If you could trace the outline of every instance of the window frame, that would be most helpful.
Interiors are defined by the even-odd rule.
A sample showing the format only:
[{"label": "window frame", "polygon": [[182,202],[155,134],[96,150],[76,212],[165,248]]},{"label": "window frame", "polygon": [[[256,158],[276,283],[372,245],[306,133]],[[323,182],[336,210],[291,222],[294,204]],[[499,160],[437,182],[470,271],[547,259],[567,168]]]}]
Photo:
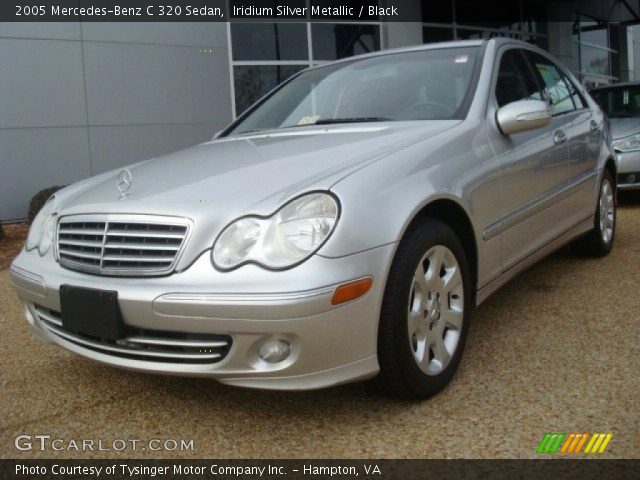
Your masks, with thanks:
[{"label": "window frame", "polygon": [[[548,56],[532,49],[523,49],[525,50],[524,54],[543,92],[543,98],[547,89],[545,81],[535,65],[533,56],[537,55],[542,58],[557,70],[562,80],[566,82],[570,88],[572,88],[582,103],[581,107],[577,106],[571,93],[569,97],[574,108],[566,111],[556,113],[552,113],[552,117],[555,117],[578,112],[589,108],[589,105],[581,91],[572,80],[565,69]],[[551,108],[550,99],[548,99]]]},{"label": "window frame", "polygon": [[492,95],[497,109],[501,108],[496,92],[498,84],[500,69],[503,59],[507,53],[514,51],[519,55],[524,63],[527,67],[527,72],[526,74],[536,87],[542,98],[544,98],[544,91],[537,76],[536,76],[531,64],[528,59],[524,48],[517,46],[508,46],[499,52],[497,60],[497,67],[495,70],[495,80],[492,86]]}]

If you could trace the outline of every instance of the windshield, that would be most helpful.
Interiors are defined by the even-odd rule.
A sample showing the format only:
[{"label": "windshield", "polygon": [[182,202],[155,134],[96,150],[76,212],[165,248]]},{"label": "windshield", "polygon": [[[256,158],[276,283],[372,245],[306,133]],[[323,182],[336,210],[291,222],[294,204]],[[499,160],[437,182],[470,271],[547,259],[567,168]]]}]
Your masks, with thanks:
[{"label": "windshield", "polygon": [[480,47],[453,47],[383,55],[334,64],[316,68],[303,72],[283,86],[237,123],[227,134],[239,134],[261,130],[285,128],[307,125],[358,122],[414,120],[444,120],[464,118],[473,94],[474,74],[480,51]]},{"label": "windshield", "polygon": [[591,92],[592,97],[601,107],[609,117],[613,118],[640,117],[640,85],[630,85],[632,86],[617,87],[595,90]]}]

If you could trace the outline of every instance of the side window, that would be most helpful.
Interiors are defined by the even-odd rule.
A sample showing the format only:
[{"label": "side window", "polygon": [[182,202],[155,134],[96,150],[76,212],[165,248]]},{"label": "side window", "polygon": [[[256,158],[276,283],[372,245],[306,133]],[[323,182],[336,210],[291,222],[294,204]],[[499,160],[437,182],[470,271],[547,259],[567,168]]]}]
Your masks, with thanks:
[{"label": "side window", "polygon": [[545,88],[545,94],[549,101],[551,109],[552,115],[556,115],[575,110],[577,108],[582,108],[582,104],[578,103],[576,108],[575,100],[582,102],[575,88],[559,69],[548,59],[534,52],[527,52],[534,66],[542,81]]},{"label": "side window", "polygon": [[578,109],[586,108],[587,106],[586,101],[582,95],[578,90],[575,85],[570,79],[565,76],[564,78],[569,86],[571,96],[575,106]]},{"label": "side window", "polygon": [[519,49],[512,49],[505,52],[501,57],[495,92],[497,102],[499,107],[518,100],[531,99],[540,100],[542,97],[535,79],[531,73],[530,67]]}]

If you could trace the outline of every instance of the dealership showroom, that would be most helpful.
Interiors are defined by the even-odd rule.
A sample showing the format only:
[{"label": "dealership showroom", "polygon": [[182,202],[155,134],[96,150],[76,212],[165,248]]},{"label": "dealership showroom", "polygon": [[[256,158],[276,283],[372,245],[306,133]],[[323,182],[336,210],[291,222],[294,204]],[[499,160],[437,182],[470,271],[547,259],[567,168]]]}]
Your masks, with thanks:
[{"label": "dealership showroom", "polygon": [[[291,81],[262,103],[294,101],[296,75],[323,64],[363,54],[435,43],[470,40],[444,69],[467,68],[478,91],[489,87],[491,76],[474,52],[516,38],[529,80],[548,80],[531,58],[552,58],[562,66],[575,110],[590,110],[591,139],[609,129],[609,118],[588,95],[591,90],[625,82],[624,105],[632,94],[640,110],[640,27],[640,0],[379,0],[378,5],[396,7],[403,18],[341,15],[331,18],[232,18],[228,21],[157,21],[1,19],[0,26],[0,358],[0,459],[462,459],[608,458],[640,460],[640,173],[617,173],[618,154],[640,153],[640,112],[627,119],[628,151],[604,136],[598,171],[579,178],[593,186],[596,215],[587,217],[589,227],[602,228],[607,248],[594,256],[576,255],[569,227],[552,237],[524,224],[554,203],[554,223],[563,224],[574,186],[550,183],[552,176],[585,167],[587,161],[537,163],[535,155],[488,175],[484,163],[461,167],[406,165],[406,180],[397,180],[403,167],[388,170],[380,183],[373,156],[357,164],[346,155],[385,155],[396,147],[422,155],[410,130],[385,133],[387,115],[364,114],[342,119],[339,126],[307,113],[291,129],[263,134],[251,122],[262,110],[254,104],[285,81]],[[474,240],[451,240],[441,271],[463,271],[460,289],[446,303],[459,299],[465,310],[464,357],[455,359],[455,376],[417,401],[390,380],[382,388],[372,380],[379,368],[387,376],[385,333],[363,330],[352,317],[374,310],[382,326],[394,277],[380,283],[378,272],[394,272],[401,256],[386,251],[409,242],[415,219],[393,221],[392,209],[410,200],[413,174],[423,168],[429,176],[425,188],[433,188],[453,171],[444,203],[463,191],[470,218],[485,216],[484,197],[502,205],[509,200],[498,186],[508,178],[518,179],[508,192],[519,199],[535,190],[539,196],[483,223]],[[79,278],[87,278],[86,287],[113,293],[121,329],[132,311],[168,325],[191,300],[188,324],[197,330],[209,319],[245,325],[227,335],[182,337],[178,327],[166,327],[182,356],[173,371],[155,360],[123,352],[136,341],[151,349],[151,319],[122,342],[109,332],[95,336],[115,340],[98,353],[70,334],[46,343],[33,324],[52,324],[50,332],[73,323],[55,317],[53,305],[70,304]],[[298,258],[283,250],[252,255],[217,247],[237,230],[262,227],[283,218],[278,230],[305,220],[295,216],[303,209],[320,209],[310,237],[329,224],[328,233]],[[197,204],[187,222],[161,226],[149,244],[142,243],[149,269],[162,266],[161,247],[174,252],[167,269],[128,279],[126,238],[148,234],[155,226],[148,219],[144,233],[118,217],[145,214],[136,197],[141,193],[168,223],[190,199]],[[492,131],[473,138],[461,126],[466,115],[431,121],[463,132],[431,151],[451,156],[449,165],[473,155],[512,160],[504,139],[503,104],[497,99]],[[266,368],[267,380],[221,362],[223,377],[207,378],[203,363],[188,365],[187,341],[197,342],[200,358],[233,357],[249,342],[249,319],[274,335],[250,347],[255,354],[250,368]],[[320,358],[349,358],[350,373],[340,373],[347,361],[323,364],[322,377],[286,363],[307,362],[310,349]],[[370,242],[351,247],[362,235],[342,232],[357,211],[361,233],[379,222],[379,230],[406,229],[404,235],[370,233]],[[207,209],[227,209],[234,212],[208,237],[198,230]],[[219,4],[362,6],[366,1],[250,1]],[[430,290],[421,304],[431,330],[447,305]],[[366,255],[373,274],[364,274],[356,260],[344,262],[350,284],[332,277],[336,260]],[[541,239],[536,251],[508,265],[508,254],[529,236]],[[544,105],[546,124],[559,121],[542,90],[518,104]],[[441,239],[475,225],[475,220],[455,220],[450,229],[433,224]],[[347,355],[365,350],[358,337],[372,339],[380,355]],[[122,239],[120,257],[105,257],[110,237]],[[324,329],[311,322],[325,300],[337,308],[323,312]],[[214,158],[222,163],[209,193],[206,180]],[[77,240],[69,269],[65,269],[65,240]],[[317,344],[297,348],[307,324]],[[301,166],[291,159],[299,154],[300,160],[326,162],[325,169]],[[203,282],[207,267],[222,284],[220,291]],[[108,190],[115,213],[101,211],[101,195]],[[279,137],[300,130],[310,136],[279,143]],[[418,363],[418,341],[409,330],[410,349]],[[400,98],[403,92],[392,86],[378,95]],[[441,357],[427,342],[426,363]],[[474,93],[460,104],[475,114]],[[335,145],[318,137],[337,128]],[[58,200],[68,210],[54,226]],[[589,150],[583,144],[567,142],[569,152]],[[64,237],[66,229],[86,229],[80,237]],[[457,257],[457,247],[469,261],[469,274]],[[56,267],[55,293],[45,278]],[[368,112],[388,101],[371,97]],[[38,253],[52,262],[38,271]],[[197,243],[203,256],[186,260]],[[365,196],[361,212],[348,204]],[[445,94],[428,108],[445,108]],[[617,203],[615,226],[606,219]],[[62,226],[68,212],[80,219]],[[443,211],[459,219],[461,214],[442,205]],[[241,200],[253,210],[233,210]],[[95,307],[99,321],[113,321]],[[358,62],[344,63],[355,76]],[[627,181],[639,188],[615,189]],[[258,156],[272,169],[254,165]],[[253,122],[268,121],[274,109]],[[44,230],[34,243],[34,226]],[[92,257],[94,240],[102,257]],[[600,191],[599,177],[611,181]],[[206,156],[210,146],[223,154]],[[410,289],[410,309],[418,293]],[[451,74],[451,91],[460,79]],[[267,243],[272,226],[260,238]]]}]

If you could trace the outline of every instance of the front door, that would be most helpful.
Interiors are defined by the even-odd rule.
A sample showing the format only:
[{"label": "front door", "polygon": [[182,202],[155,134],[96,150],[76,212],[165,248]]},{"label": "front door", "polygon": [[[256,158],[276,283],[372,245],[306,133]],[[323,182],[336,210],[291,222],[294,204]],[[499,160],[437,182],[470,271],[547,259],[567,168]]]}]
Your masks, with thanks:
[{"label": "front door", "polygon": [[[486,239],[502,235],[502,264],[505,271],[558,236],[566,225],[564,205],[555,204],[556,195],[568,184],[568,149],[566,129],[567,119],[552,110],[553,118],[547,127],[511,135],[503,135],[496,129],[491,139],[498,161],[500,176],[500,199],[501,209],[499,219],[485,229],[484,235]],[[541,86],[521,48],[506,48],[499,57],[499,67],[488,114],[490,120],[495,118],[496,109],[514,101],[526,99],[542,100],[544,96]]]}]

